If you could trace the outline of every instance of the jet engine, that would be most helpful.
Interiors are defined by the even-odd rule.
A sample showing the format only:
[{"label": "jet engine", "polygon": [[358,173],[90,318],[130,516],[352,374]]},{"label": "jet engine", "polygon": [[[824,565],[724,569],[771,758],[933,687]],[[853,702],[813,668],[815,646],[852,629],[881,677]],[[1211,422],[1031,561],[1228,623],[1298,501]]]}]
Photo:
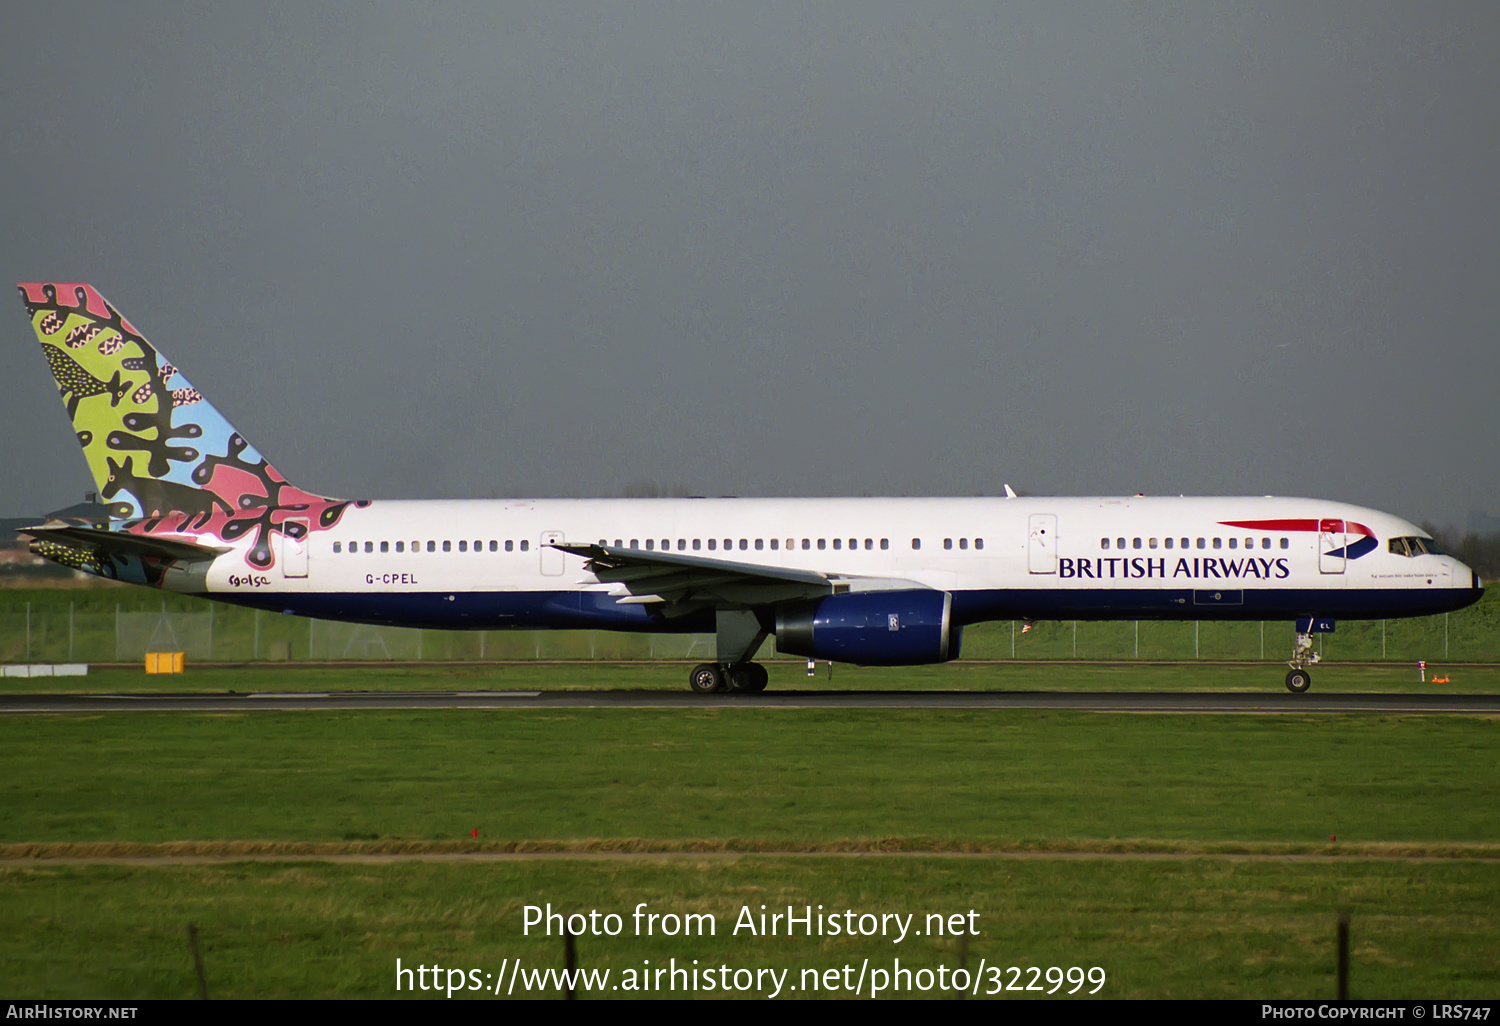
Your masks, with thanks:
[{"label": "jet engine", "polygon": [[778,607],[774,623],[777,652],[862,665],[912,665],[944,662],[959,656],[961,629],[951,626],[951,594],[932,590],[908,590],[847,593]]}]

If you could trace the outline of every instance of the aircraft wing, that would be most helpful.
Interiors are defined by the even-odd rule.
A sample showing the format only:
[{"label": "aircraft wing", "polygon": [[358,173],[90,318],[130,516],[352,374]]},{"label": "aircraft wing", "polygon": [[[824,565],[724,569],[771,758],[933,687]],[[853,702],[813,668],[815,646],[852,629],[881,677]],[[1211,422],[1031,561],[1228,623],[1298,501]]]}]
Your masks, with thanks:
[{"label": "aircraft wing", "polygon": [[611,591],[621,604],[664,603],[669,614],[688,612],[704,606],[755,606],[813,598],[850,591],[908,589],[925,587],[908,581],[880,578],[861,578],[677,553],[588,544],[552,543],[552,547],[586,559],[586,568],[602,582],[614,586]]}]

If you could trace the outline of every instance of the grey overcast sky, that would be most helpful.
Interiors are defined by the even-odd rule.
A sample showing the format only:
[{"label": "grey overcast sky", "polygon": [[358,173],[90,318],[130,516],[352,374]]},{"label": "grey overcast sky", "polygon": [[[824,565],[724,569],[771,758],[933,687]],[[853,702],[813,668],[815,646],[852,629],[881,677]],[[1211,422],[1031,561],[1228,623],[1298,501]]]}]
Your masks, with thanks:
[{"label": "grey overcast sky", "polygon": [[[1472,508],[1500,511],[1500,254],[1500,4],[732,3],[199,5],[46,3],[9,9],[0,39],[2,267],[9,280],[88,280],[113,301],[282,472],[302,487],[344,497],[609,496],[649,479],[703,494],[777,495],[1046,493],[1305,494],[1461,525]],[[18,300],[10,301],[11,372],[0,385],[5,515],[32,514],[77,500],[92,484]]]}]

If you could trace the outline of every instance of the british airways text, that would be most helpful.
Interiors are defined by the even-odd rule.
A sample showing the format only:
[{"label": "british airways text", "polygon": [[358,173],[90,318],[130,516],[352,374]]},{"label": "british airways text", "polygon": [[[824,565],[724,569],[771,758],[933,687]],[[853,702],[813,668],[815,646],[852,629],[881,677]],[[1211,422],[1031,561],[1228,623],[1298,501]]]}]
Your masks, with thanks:
[{"label": "british airways text", "polygon": [[1178,558],[1169,575],[1166,558],[1130,557],[1067,558],[1058,558],[1058,578],[1128,579],[1171,578],[1179,577],[1229,579],[1256,578],[1266,580],[1287,578],[1290,572],[1286,557],[1271,559],[1249,557],[1235,559],[1208,557]]}]

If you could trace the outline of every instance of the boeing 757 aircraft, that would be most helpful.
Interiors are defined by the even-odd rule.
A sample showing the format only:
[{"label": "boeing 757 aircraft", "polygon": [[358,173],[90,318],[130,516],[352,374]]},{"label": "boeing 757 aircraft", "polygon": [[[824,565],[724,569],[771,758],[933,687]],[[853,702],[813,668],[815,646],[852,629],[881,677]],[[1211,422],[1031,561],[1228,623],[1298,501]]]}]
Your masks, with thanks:
[{"label": "boeing 757 aircraft", "polygon": [[290,614],[365,623],[452,629],[598,629],[716,634],[718,659],[692,668],[689,685],[698,692],[763,690],[769,677],[754,658],[769,636],[779,652],[864,665],[915,665],[957,658],[964,625],[1002,619],[1296,620],[1297,639],[1285,685],[1296,693],[1309,688],[1313,633],[1333,630],[1336,618],[1394,618],[1459,610],[1480,598],[1480,579],[1415,525],[1383,512],[1325,500],[1274,497],[1088,498],[1006,498],[353,501],[323,497],[291,485],[97,290],[86,284],[24,283],[18,287],[108,514],[92,519],[54,517],[27,531],[33,553],[98,576]]}]

